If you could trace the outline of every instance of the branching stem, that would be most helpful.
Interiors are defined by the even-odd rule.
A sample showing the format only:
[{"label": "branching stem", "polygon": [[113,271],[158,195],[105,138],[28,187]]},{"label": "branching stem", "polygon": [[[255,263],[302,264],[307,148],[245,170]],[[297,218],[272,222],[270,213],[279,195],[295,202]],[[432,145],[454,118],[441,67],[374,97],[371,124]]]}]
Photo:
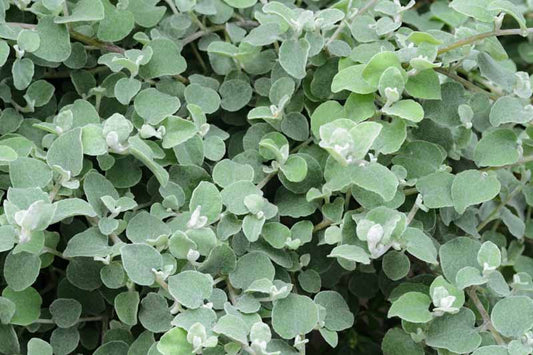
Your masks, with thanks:
[{"label": "branching stem", "polygon": [[492,323],[489,315],[487,311],[477,295],[475,287],[472,287],[467,290],[467,293],[479,312],[483,320],[484,324],[490,332],[495,340],[500,345],[506,345],[503,339],[499,333],[494,327]]},{"label": "branching stem", "polygon": [[315,233],[319,231],[324,229],[333,224],[333,222],[329,220],[325,219],[323,221],[318,224],[314,226],[313,231],[313,233]]},{"label": "branching stem", "polygon": [[[523,31],[522,29],[501,29],[499,30],[491,31],[478,34],[462,39],[438,50],[438,55],[440,55],[459,48],[468,45],[473,44],[484,39],[491,37],[505,36],[516,35],[522,35]],[[528,28],[528,34],[533,33],[533,28]]]},{"label": "branching stem", "polygon": [[434,70],[439,73],[444,75],[457,82],[463,85],[467,89],[474,92],[481,93],[488,95],[492,100],[497,100],[500,96],[496,94],[489,92],[455,73],[454,73],[447,69],[441,68],[435,68]]},{"label": "branching stem", "polygon": [[[103,316],[93,316],[95,317],[91,317],[79,318],[77,322],[75,323],[78,324],[83,322],[87,322],[100,321],[103,319]],[[55,324],[55,322],[51,319],[38,319],[33,322],[33,323],[40,324]]]},{"label": "branching stem", "polygon": [[515,188],[512,192],[510,192],[506,198],[500,202],[500,204],[492,210],[490,214],[480,223],[476,229],[479,232],[492,220],[505,205],[507,205],[516,194],[522,190],[523,186],[521,183],[520,185]]},{"label": "branching stem", "polygon": [[[347,25],[347,20],[343,20],[339,25],[336,30],[332,35],[327,41],[324,46],[325,47],[327,48],[329,44],[331,44],[340,34],[343,30],[346,25]],[[352,19],[365,13],[366,12],[376,4],[378,0],[369,0],[367,4],[356,13],[357,14],[350,19]],[[350,10],[349,8],[348,11]]]}]

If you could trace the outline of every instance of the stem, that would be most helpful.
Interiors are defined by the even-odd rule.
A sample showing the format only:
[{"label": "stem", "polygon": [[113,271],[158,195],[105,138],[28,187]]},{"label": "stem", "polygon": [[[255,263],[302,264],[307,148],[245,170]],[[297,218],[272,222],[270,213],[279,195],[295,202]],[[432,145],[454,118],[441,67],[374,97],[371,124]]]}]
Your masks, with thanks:
[{"label": "stem", "polygon": [[20,27],[24,29],[35,29],[37,25],[33,24],[22,23],[16,22],[8,22],[7,24],[11,26],[16,26]]},{"label": "stem", "polygon": [[261,189],[273,178],[277,175],[277,171],[269,174],[261,181],[257,184],[257,188]]},{"label": "stem", "polygon": [[[324,47],[326,47],[338,37],[346,25],[348,21],[342,21],[335,31],[325,44]],[[365,13],[366,12],[377,3],[377,0],[369,0],[367,4],[356,13],[350,20]],[[348,11],[350,10],[349,8]]]},{"label": "stem", "polygon": [[531,162],[533,162],[533,155],[529,155],[527,156],[526,156],[514,163],[498,167],[491,167],[483,169],[481,170],[484,171],[495,170],[511,168],[523,165],[524,164]]},{"label": "stem", "polygon": [[236,298],[237,296],[235,290],[228,279],[226,279],[226,283],[230,300],[233,305],[235,305],[237,301]]},{"label": "stem", "polygon": [[478,226],[476,229],[479,232],[495,217],[500,210],[502,208],[509,203],[514,196],[523,189],[523,185],[521,184],[515,188],[511,193],[509,193],[507,197],[503,200],[500,203]]},{"label": "stem", "polygon": [[[416,215],[417,211],[419,210],[419,206],[417,202],[416,200],[412,207],[409,213],[408,212],[407,221],[407,225],[409,225],[413,220]],[[418,196],[420,196],[419,194]]]},{"label": "stem", "polygon": [[61,187],[61,185],[58,181],[57,183],[55,183],[51,191],[50,190],[49,198],[52,203],[55,199]]},{"label": "stem", "polygon": [[294,153],[299,151],[301,149],[309,145],[313,140],[312,138],[309,138],[291,150],[290,153]]},{"label": "stem", "polygon": [[[278,171],[269,174],[261,181],[257,184],[257,188],[261,189],[273,178],[277,175]],[[308,138],[308,139],[297,146],[290,151],[290,153],[296,153],[296,152],[310,144],[313,140],[312,138]]]},{"label": "stem", "polygon": [[156,274],[155,280],[157,284],[159,284],[164,290],[168,292],[168,285],[165,280],[164,280]]},{"label": "stem", "polygon": [[[66,71],[49,71],[44,73],[41,78],[48,79],[63,79],[70,78],[71,72],[72,71],[68,71],[64,70]],[[104,66],[99,66],[94,68],[85,70],[86,71],[94,74],[108,71],[109,69],[108,67]]]},{"label": "stem", "polygon": [[[93,317],[79,318],[77,322],[75,323],[78,324],[84,322],[101,321],[103,318],[103,316],[95,316]],[[38,319],[33,322],[35,324],[55,324],[55,322],[51,319]]]},{"label": "stem", "polygon": [[167,3],[171,10],[173,14],[178,15],[179,13],[179,11],[177,9],[173,0],[165,0],[166,4]]},{"label": "stem", "polygon": [[77,40],[81,42],[110,52],[119,53],[121,54],[125,52],[125,49],[122,48],[113,44],[105,43],[82,34],[74,31],[70,31],[70,37]]},{"label": "stem", "polygon": [[[305,355],[306,353],[306,348],[305,343],[301,345],[299,350],[299,354],[301,355]],[[302,339],[302,341],[305,341],[305,334],[301,335]]]},{"label": "stem", "polygon": [[114,233],[111,233],[109,236],[111,240],[113,243],[114,244],[118,244],[122,242],[120,238]]},{"label": "stem", "polygon": [[474,304],[479,312],[487,328],[491,333],[494,338],[499,345],[505,345],[505,343],[501,336],[494,327],[492,323],[489,315],[487,311],[478,297],[476,293],[476,287],[472,287],[467,290],[468,294]]},{"label": "stem", "polygon": [[403,190],[403,191],[406,197],[407,196],[408,196],[418,193],[418,190],[414,187],[412,188],[408,188]]},{"label": "stem", "polygon": [[[471,36],[458,41],[451,44],[438,50],[438,55],[440,55],[469,44],[474,44],[474,43],[490,37],[497,36],[522,35],[523,29],[506,29],[504,30],[490,31]],[[533,28],[528,28],[527,30],[528,34],[533,33]]]},{"label": "stem", "polygon": [[198,62],[202,68],[203,72],[206,73],[208,72],[208,69],[202,57],[197,48],[196,44],[192,43],[190,47],[191,47],[192,51]]},{"label": "stem", "polygon": [[435,71],[446,76],[455,81],[463,85],[468,90],[488,95],[492,100],[497,100],[499,97],[499,95],[489,92],[471,82],[452,72],[443,68],[434,68]]},{"label": "stem", "polygon": [[324,220],[318,224],[314,226],[313,231],[313,233],[317,232],[324,229],[333,224],[333,222],[329,220]]},{"label": "stem", "polygon": [[189,82],[189,80],[181,75],[179,74],[175,74],[177,75],[173,75],[172,77],[177,80],[185,84],[188,84]]},{"label": "stem", "polygon": [[212,26],[200,31],[198,31],[186,37],[182,40],[183,46],[184,46],[210,33],[223,30],[225,29],[225,25],[219,25],[215,26]]},{"label": "stem", "polygon": [[220,277],[219,277],[215,279],[214,278],[213,285],[215,285],[221,282],[226,280],[226,277],[224,276]]},{"label": "stem", "polygon": [[198,25],[200,29],[205,31],[206,30],[206,26],[201,22],[194,12],[190,11],[189,13],[189,17],[190,17],[192,21]]},{"label": "stem", "polygon": [[54,255],[65,260],[69,260],[71,259],[64,256],[62,255],[64,254],[54,249],[46,247],[43,247],[42,252],[42,254],[46,254],[46,253]]},{"label": "stem", "polygon": [[[120,53],[124,53],[126,50],[118,46],[100,41],[90,37],[84,35],[80,33],[69,29],[70,37],[88,45],[101,49],[106,50],[112,52]],[[20,27],[26,29],[35,29],[36,25],[32,24],[13,22],[8,22],[7,25]]]},{"label": "stem", "polygon": [[98,113],[99,113],[100,109],[101,102],[102,98],[102,94],[101,93],[97,93],[95,96],[95,108]]},{"label": "stem", "polygon": [[349,187],[345,195],[345,201],[344,206],[345,210],[348,210],[351,198],[351,192],[352,194],[351,187]]}]

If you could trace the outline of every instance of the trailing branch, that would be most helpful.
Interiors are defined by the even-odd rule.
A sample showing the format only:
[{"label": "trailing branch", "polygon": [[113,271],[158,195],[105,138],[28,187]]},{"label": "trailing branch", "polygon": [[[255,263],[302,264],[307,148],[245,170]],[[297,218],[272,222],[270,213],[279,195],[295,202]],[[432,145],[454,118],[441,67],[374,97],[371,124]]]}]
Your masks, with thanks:
[{"label": "trailing branch", "polygon": [[[438,55],[440,55],[459,48],[468,45],[472,44],[490,37],[494,37],[516,35],[522,35],[523,31],[522,29],[507,29],[501,30],[499,30],[486,32],[471,36],[458,41],[451,44],[438,50]],[[528,28],[528,32],[529,34],[533,33],[533,28]]]}]

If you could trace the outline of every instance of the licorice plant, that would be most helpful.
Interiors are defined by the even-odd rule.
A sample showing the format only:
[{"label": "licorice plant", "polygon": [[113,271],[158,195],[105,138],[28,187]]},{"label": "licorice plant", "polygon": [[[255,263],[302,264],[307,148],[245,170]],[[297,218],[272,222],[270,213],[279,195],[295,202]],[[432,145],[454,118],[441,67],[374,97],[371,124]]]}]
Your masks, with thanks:
[{"label": "licorice plant", "polygon": [[0,354],[186,355],[421,354],[527,355],[533,353],[533,182],[533,115],[531,73],[533,62],[533,0],[0,0]]}]

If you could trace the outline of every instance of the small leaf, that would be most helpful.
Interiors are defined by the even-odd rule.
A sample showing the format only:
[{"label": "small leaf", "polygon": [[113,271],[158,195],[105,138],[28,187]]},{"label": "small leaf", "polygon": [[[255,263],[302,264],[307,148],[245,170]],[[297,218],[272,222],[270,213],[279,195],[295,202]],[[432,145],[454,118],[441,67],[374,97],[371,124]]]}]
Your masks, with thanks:
[{"label": "small leaf", "polygon": [[479,242],[467,237],[458,237],[447,242],[440,247],[439,252],[439,257],[443,273],[447,280],[451,282],[455,282],[457,273],[463,268],[469,266],[481,270],[480,266],[478,265],[477,258],[478,252],[481,246]]},{"label": "small leaf", "polygon": [[437,317],[431,324],[427,332],[426,341],[427,345],[438,348],[443,348],[456,353],[468,353],[473,351],[480,345],[482,338],[474,327],[475,319],[475,315],[470,309],[462,308],[458,314],[445,314],[441,317]]},{"label": "small leaf", "polygon": [[213,328],[213,331],[219,334],[225,335],[227,337],[240,343],[244,344],[248,343],[247,336],[248,331],[246,323],[239,317],[231,314],[228,314],[221,317]]},{"label": "small leaf", "polygon": [[37,51],[33,53],[36,57],[52,62],[61,62],[67,59],[71,53],[71,44],[69,34],[66,26],[61,24],[54,24],[54,16],[45,16],[40,18],[36,29],[40,38],[40,45]]},{"label": "small leaf", "polygon": [[496,127],[508,123],[513,123],[524,124],[533,120],[533,108],[527,106],[525,107],[518,98],[510,96],[502,96],[493,105],[490,111],[489,119],[491,124]]},{"label": "small leaf", "polygon": [[186,70],[187,64],[174,41],[172,41],[166,38],[156,38],[149,42],[145,48],[150,48],[153,54],[148,64],[141,66],[139,73],[142,78],[149,79],[158,78],[164,76],[176,75],[180,74]]},{"label": "small leaf", "polygon": [[394,281],[399,280],[406,276],[410,270],[410,261],[408,257],[404,253],[395,251],[390,251],[384,256],[382,265],[383,271],[387,276],[390,279]]},{"label": "small leaf", "polygon": [[115,42],[120,40],[127,36],[130,33],[134,26],[134,16],[130,11],[113,6],[109,0],[101,0],[104,8],[105,18],[99,22],[97,36],[100,40],[108,42]]},{"label": "small leaf", "polygon": [[154,153],[149,145],[146,143],[136,135],[128,139],[129,146],[129,151],[134,157],[138,159],[150,169],[162,187],[168,183],[169,176],[168,172],[158,163],[155,160]]},{"label": "small leaf", "polygon": [[100,233],[97,228],[93,227],[86,230],[75,235],[69,240],[66,248],[63,253],[63,256],[68,257],[105,257],[110,254],[111,249],[108,244],[108,237]]},{"label": "small leaf", "polygon": [[91,205],[87,202],[81,199],[77,198],[68,198],[55,202],[54,205],[56,206],[54,215],[52,220],[50,224],[56,223],[70,217],[77,216],[81,216],[96,217],[96,213]]},{"label": "small leaf", "polygon": [[283,41],[279,50],[279,58],[280,64],[286,72],[296,79],[303,79],[306,75],[306,68],[310,47],[309,42],[305,39],[291,39]]},{"label": "small leaf", "polygon": [[386,201],[390,201],[396,193],[398,181],[395,175],[388,169],[382,165],[377,163],[371,163],[364,166],[354,166],[351,175],[351,179],[354,184],[366,190],[374,192],[381,196]]},{"label": "small leaf", "polygon": [[115,84],[114,91],[115,96],[119,102],[126,106],[131,100],[139,91],[141,87],[141,82],[133,78],[122,78]]},{"label": "small leaf", "polygon": [[230,112],[234,112],[239,110],[248,104],[252,97],[252,88],[246,81],[235,79],[225,81],[220,87],[219,90],[221,97],[221,107],[225,110]]},{"label": "small leaf", "polygon": [[437,73],[433,70],[429,69],[428,70],[424,70],[416,74],[417,75],[410,76],[406,84],[405,89],[408,94],[416,98],[422,99],[437,100],[441,100],[441,88]]},{"label": "small leaf", "polygon": [[361,64],[362,65],[354,65],[343,69],[338,72],[334,77],[331,86],[331,91],[335,93],[339,92],[343,90],[347,90],[359,94],[369,94],[374,92],[377,88],[376,86],[372,86],[363,79],[362,74],[365,66]]},{"label": "small leaf", "polygon": [[424,351],[423,347],[420,343],[416,343],[409,334],[405,333],[402,329],[398,328],[391,328],[385,335],[381,347],[384,355],[401,355],[406,354],[419,355],[423,355]]},{"label": "small leaf", "polygon": [[130,220],[126,229],[126,235],[128,239],[134,243],[146,243],[150,240],[157,240],[161,236],[167,236],[171,234],[171,229],[162,221],[156,217],[145,211],[141,211]]},{"label": "small leaf", "polygon": [[533,302],[530,297],[520,296],[513,296],[502,299],[496,303],[491,313],[491,319],[492,323],[498,332],[507,337],[518,337],[522,335],[533,327]]},{"label": "small leaf", "polygon": [[456,175],[452,184],[451,194],[455,209],[459,213],[464,213],[467,207],[474,205],[493,199],[500,191],[501,184],[494,175],[490,175],[485,172],[481,172],[476,170],[466,170]]},{"label": "small leaf", "polygon": [[291,293],[288,297],[276,301],[272,310],[272,325],[275,332],[285,339],[291,339],[299,335],[309,333],[315,326],[318,320],[318,309],[314,302],[308,297]]},{"label": "small leaf", "polygon": [[48,151],[47,157],[46,159],[49,166],[53,168],[56,164],[63,169],[70,172],[72,176],[77,176],[81,171],[83,167],[83,149],[81,136],[82,132],[78,127],[61,135],[53,142]]},{"label": "small leaf", "polygon": [[30,84],[33,78],[34,72],[34,64],[31,60],[27,58],[21,59],[16,59],[13,64],[11,73],[13,78],[13,83],[16,89],[23,90],[27,88]]},{"label": "small leaf", "polygon": [[187,333],[185,330],[176,327],[165,333],[161,338],[157,344],[157,349],[161,354],[166,355],[175,355],[188,354],[193,352],[193,347],[187,340]]},{"label": "small leaf", "polygon": [[217,220],[222,210],[222,199],[220,193],[214,184],[208,182],[202,181],[196,188],[193,192],[191,198],[189,205],[190,211],[194,211],[199,207],[199,212],[201,216],[207,217],[207,223],[211,223]]},{"label": "small leaf", "polygon": [[388,313],[388,318],[397,316],[406,321],[414,323],[428,323],[432,318],[432,314],[428,310],[431,300],[428,295],[418,292],[408,292],[399,297],[396,301],[394,301]]},{"label": "small leaf", "polygon": [[221,99],[217,92],[211,88],[202,86],[198,84],[193,83],[186,87],[185,92],[185,99],[190,106],[191,104],[199,106],[203,112],[207,114],[211,114],[218,110],[221,103]]},{"label": "small leaf", "polygon": [[478,252],[477,259],[480,266],[485,270],[493,270],[497,268],[501,265],[501,254],[500,250],[497,245],[490,241],[485,241],[481,246]]},{"label": "small leaf", "polygon": [[82,311],[82,307],[80,303],[73,299],[59,298],[54,300],[50,306],[49,305],[49,310],[52,316],[52,319],[58,327],[63,328],[68,328],[76,324],[80,316]]},{"label": "small leaf", "polygon": [[114,300],[114,307],[118,317],[120,321],[128,325],[133,326],[137,324],[137,315],[139,303],[139,293],[135,291],[126,291],[128,292],[123,292],[117,295]]},{"label": "small leaf", "polygon": [[245,197],[251,195],[258,195],[262,196],[262,191],[257,188],[254,184],[249,181],[237,181],[225,187],[221,192],[222,202],[226,206],[228,211],[237,215],[242,215],[248,213],[248,210],[244,202]]},{"label": "small leaf", "polygon": [[[36,159],[24,157],[20,157],[9,164],[9,176],[13,187],[38,187],[45,188],[52,179],[52,170],[43,162]],[[4,146],[0,146],[0,150],[7,148],[14,152],[11,148]]]},{"label": "small leaf", "polygon": [[14,303],[16,307],[15,313],[10,323],[12,324],[25,326],[30,324],[39,318],[41,311],[42,298],[34,288],[30,287],[18,292],[8,287],[5,287],[2,292],[2,296],[8,299]]},{"label": "small leaf", "polygon": [[370,260],[369,256],[366,251],[362,248],[358,246],[354,245],[344,244],[346,245],[341,245],[334,248],[330,253],[328,257],[340,258],[346,260],[360,263],[365,264],[369,264]]},{"label": "small leaf", "polygon": [[3,272],[4,277],[9,287],[15,291],[22,291],[32,285],[38,277],[41,265],[41,260],[38,255],[25,252],[21,252],[16,254],[10,253],[6,256]]},{"label": "small leaf", "polygon": [[210,275],[201,273],[196,271],[189,270],[178,273],[179,274],[169,277],[168,282],[169,292],[179,303],[188,308],[195,309],[203,305],[205,300],[210,298],[213,290],[213,280]]},{"label": "small leaf", "polygon": [[268,257],[264,254],[259,252],[251,252],[239,258],[235,269],[229,276],[230,281],[233,286],[240,289],[246,289],[255,281],[261,279],[267,279],[271,281],[273,280],[275,271],[272,263]]},{"label": "small leaf", "polygon": [[235,182],[240,181],[253,181],[254,176],[254,172],[253,168],[249,165],[241,164],[229,159],[224,159],[216,164],[213,170],[213,180],[215,183],[223,188],[228,186]]},{"label": "small leaf", "polygon": [[395,53],[386,51],[374,55],[368,63],[364,68],[361,73],[363,79],[366,80],[371,87],[377,88],[380,79],[384,71],[392,67],[397,68],[401,73],[403,70],[400,61]]},{"label": "small leaf", "polygon": [[155,275],[152,269],[159,270],[162,265],[162,259],[160,253],[152,247],[145,244],[126,244],[120,250],[124,269],[131,280],[140,285],[148,286],[153,284],[155,280]]},{"label": "small leaf", "polygon": [[385,114],[405,119],[416,123],[421,121],[424,117],[424,111],[421,105],[415,101],[410,99],[405,100],[401,100],[393,104],[392,106],[381,109]]},{"label": "small leaf", "polygon": [[416,228],[408,227],[402,235],[402,239],[406,240],[406,249],[410,254],[423,261],[433,264],[437,264],[437,250],[431,238],[419,229]]},{"label": "small leaf", "polygon": [[153,88],[143,89],[134,99],[134,106],[137,113],[149,124],[155,125],[159,123],[169,116],[176,112],[180,106],[180,101],[177,97],[173,97]]},{"label": "small leaf", "polygon": [[488,3],[484,0],[453,0],[449,6],[454,9],[460,13],[470,17],[472,17],[482,22],[492,22],[496,14],[495,11],[490,11],[488,8]]},{"label": "small leaf", "polygon": [[416,184],[416,188],[422,194],[424,205],[429,208],[436,209],[434,208],[453,207],[452,192],[452,186],[455,176],[447,172],[438,171],[420,178]]},{"label": "small leaf", "polygon": [[483,136],[476,146],[474,153],[474,159],[477,165],[481,167],[492,166],[503,166],[508,164],[512,164],[518,161],[519,155],[517,141],[517,137],[513,131],[509,129],[497,129]]},{"label": "small leaf", "polygon": [[307,174],[307,164],[306,160],[301,157],[297,155],[290,155],[286,162],[281,166],[281,170],[287,179],[292,182],[298,182],[303,181]]},{"label": "small leaf", "polygon": [[354,321],[354,317],[344,299],[337,291],[321,291],[314,298],[314,302],[326,309],[326,316],[324,320],[324,326],[328,329],[334,331],[341,331],[352,327]]},{"label": "small leaf", "polygon": [[38,338],[32,338],[28,343],[27,348],[28,346],[28,355],[52,355],[53,353],[53,349],[50,344],[43,340]]}]

